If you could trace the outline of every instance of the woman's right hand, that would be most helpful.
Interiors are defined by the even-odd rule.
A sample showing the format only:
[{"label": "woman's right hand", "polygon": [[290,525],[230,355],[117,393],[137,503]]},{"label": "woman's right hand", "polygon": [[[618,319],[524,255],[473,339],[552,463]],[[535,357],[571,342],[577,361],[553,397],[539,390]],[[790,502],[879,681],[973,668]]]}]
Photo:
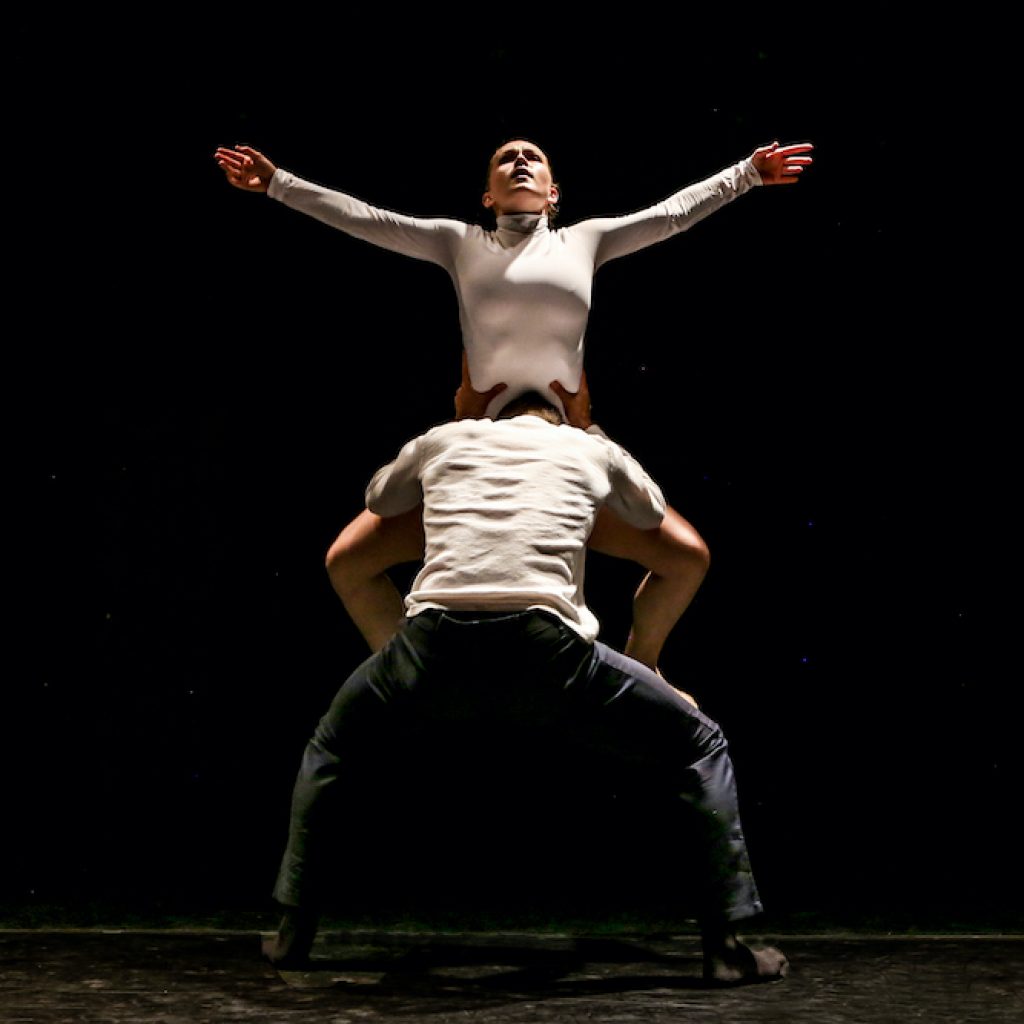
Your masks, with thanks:
[{"label": "woman's right hand", "polygon": [[456,420],[470,418],[477,419],[486,418],[486,411],[492,400],[508,387],[506,383],[499,383],[486,392],[478,392],[473,386],[470,378],[466,353],[463,348],[462,357],[462,380],[454,396],[455,416]]},{"label": "woman's right hand", "polygon": [[253,192],[267,192],[272,177],[276,169],[275,165],[259,151],[247,146],[237,146],[233,148],[219,147],[215,153],[215,160],[224,172],[229,184],[242,190]]}]

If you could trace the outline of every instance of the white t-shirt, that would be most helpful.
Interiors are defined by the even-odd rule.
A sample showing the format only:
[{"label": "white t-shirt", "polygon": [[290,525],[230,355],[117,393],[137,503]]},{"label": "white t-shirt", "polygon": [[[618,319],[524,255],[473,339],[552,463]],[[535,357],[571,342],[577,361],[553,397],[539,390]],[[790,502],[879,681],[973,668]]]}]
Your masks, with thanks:
[{"label": "white t-shirt", "polygon": [[602,264],[676,235],[762,182],[749,158],[648,208],[625,216],[589,219],[565,228],[551,229],[546,216],[535,214],[501,215],[494,231],[452,219],[411,217],[374,207],[351,196],[316,185],[279,168],[271,178],[269,196],[345,232],[386,249],[440,265],[449,272],[457,294],[462,335],[473,387],[484,392],[502,381],[509,386],[488,405],[488,415],[495,416],[505,404],[526,390],[537,390],[561,410],[561,401],[548,384],[557,379],[570,391],[578,390],[583,366],[584,336],[590,309],[593,276]]},{"label": "white t-shirt", "polygon": [[404,445],[396,460],[376,472],[366,491],[366,507],[382,516],[399,515],[424,502],[425,559],[405,601],[408,616],[431,607],[459,610],[518,610],[540,607],[555,613],[590,643],[596,638],[600,626],[584,600],[584,569],[587,543],[599,507],[606,502],[624,521],[640,529],[656,529],[665,514],[665,501],[660,488],[631,456],[594,427],[586,432],[564,424],[556,426],[532,414],[501,420],[462,420],[437,426]]}]

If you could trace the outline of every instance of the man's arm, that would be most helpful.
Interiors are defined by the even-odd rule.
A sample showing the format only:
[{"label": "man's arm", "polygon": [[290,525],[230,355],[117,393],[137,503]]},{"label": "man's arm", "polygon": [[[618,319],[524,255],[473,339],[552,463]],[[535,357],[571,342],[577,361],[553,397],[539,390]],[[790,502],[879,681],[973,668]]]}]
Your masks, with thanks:
[{"label": "man's arm", "polygon": [[423,439],[423,435],[406,443],[393,462],[378,469],[372,478],[365,492],[366,507],[370,511],[383,517],[400,515],[416,507],[424,499],[420,479]]},{"label": "man's arm", "polygon": [[605,436],[595,424],[587,432],[602,437],[610,450],[609,478],[611,490],[606,501],[607,506],[627,523],[643,530],[653,530],[660,526],[665,516],[667,504],[659,486],[630,454]]},{"label": "man's arm", "polygon": [[569,392],[557,379],[549,384],[562,401],[569,425],[576,427],[602,439],[609,452],[609,479],[612,489],[605,503],[627,522],[640,529],[653,529],[659,526],[665,514],[666,503],[660,488],[629,453],[609,439],[591,417],[592,410],[588,383],[584,370],[577,392]]}]

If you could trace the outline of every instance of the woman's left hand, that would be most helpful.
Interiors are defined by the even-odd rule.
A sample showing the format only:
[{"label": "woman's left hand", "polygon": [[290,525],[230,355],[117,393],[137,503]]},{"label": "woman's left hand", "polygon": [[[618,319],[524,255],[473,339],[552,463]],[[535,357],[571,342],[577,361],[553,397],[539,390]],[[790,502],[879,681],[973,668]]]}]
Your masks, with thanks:
[{"label": "woman's left hand", "polygon": [[549,385],[562,401],[567,421],[572,426],[586,430],[592,425],[590,395],[585,372],[581,372],[580,386],[576,392],[570,392],[557,380],[552,381]]}]

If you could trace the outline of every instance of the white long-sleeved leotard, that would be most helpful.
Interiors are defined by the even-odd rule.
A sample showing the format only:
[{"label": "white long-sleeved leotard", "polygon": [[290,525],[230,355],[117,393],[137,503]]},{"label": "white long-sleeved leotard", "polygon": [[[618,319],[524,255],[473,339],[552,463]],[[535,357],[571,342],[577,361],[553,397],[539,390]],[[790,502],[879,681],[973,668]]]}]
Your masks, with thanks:
[{"label": "white long-sleeved leotard", "polygon": [[646,209],[625,216],[588,219],[566,228],[550,228],[545,214],[499,215],[495,231],[453,219],[412,217],[375,207],[344,193],[320,186],[277,168],[269,184],[270,197],[342,231],[383,248],[445,267],[454,283],[471,382],[482,392],[503,381],[508,387],[489,404],[487,415],[494,417],[506,403],[526,390],[537,390],[561,409],[561,401],[548,384],[557,379],[570,391],[578,390],[583,367],[584,337],[590,309],[593,275],[605,263],[681,233],[762,181],[749,158]]}]

